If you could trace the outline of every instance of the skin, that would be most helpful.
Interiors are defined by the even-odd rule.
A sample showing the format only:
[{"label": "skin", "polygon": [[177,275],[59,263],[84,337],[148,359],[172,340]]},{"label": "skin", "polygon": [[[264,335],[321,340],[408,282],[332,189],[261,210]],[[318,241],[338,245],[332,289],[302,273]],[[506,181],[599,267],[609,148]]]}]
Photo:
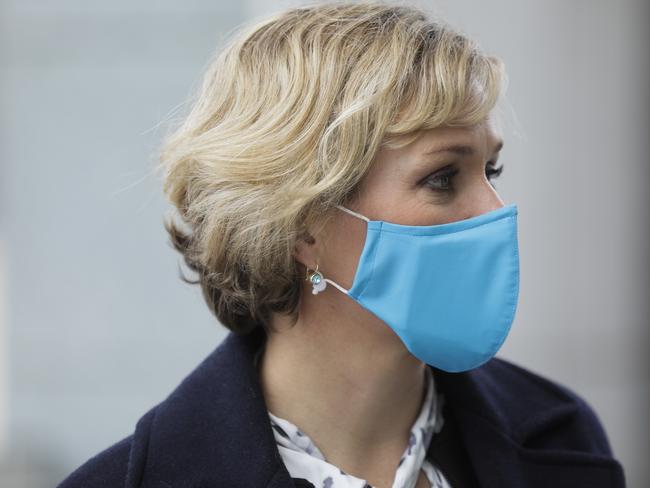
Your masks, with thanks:
[{"label": "skin", "polygon": [[[425,364],[412,355],[388,325],[329,283],[323,292],[313,296],[310,283],[304,280],[297,324],[290,329],[288,317],[276,313],[272,323],[279,332],[270,334],[259,364],[260,379],[267,406],[271,412],[294,423],[314,441],[329,463],[380,488],[392,486],[398,462],[408,444],[409,432],[422,406],[425,390]],[[410,225],[442,224],[472,217],[504,206],[486,172],[487,162],[496,163],[501,139],[498,125],[491,115],[473,127],[442,127],[430,130],[409,146],[396,150],[383,149],[378,152],[371,169],[362,182],[358,198],[345,206],[371,219]],[[358,261],[365,241],[366,222],[337,209],[333,209],[334,214],[323,232],[297,244],[294,257],[303,265],[315,270],[316,261],[322,274],[347,289],[351,288]],[[424,178],[433,178],[440,169],[452,163],[461,171],[453,179],[454,193],[444,193],[431,189],[446,183],[423,183]],[[424,155],[429,148],[465,143],[475,149],[475,155],[462,155],[446,152]],[[429,483],[421,470],[417,487],[428,487]]]}]

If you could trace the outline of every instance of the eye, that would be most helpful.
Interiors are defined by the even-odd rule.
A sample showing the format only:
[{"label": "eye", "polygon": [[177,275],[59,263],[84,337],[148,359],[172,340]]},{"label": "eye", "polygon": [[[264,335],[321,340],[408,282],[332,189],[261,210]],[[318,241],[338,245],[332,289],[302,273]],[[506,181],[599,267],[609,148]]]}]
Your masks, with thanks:
[{"label": "eye", "polygon": [[[449,193],[455,191],[454,182],[455,176],[460,172],[457,168],[450,167],[444,169],[440,172],[433,175],[424,180],[424,184],[435,192]],[[492,179],[500,176],[504,167],[503,165],[497,168],[493,168],[494,162],[488,162],[486,166],[486,175],[493,187]]]},{"label": "eye", "polygon": [[494,188],[494,184],[492,184],[492,179],[494,178],[498,178],[501,174],[503,172],[503,168],[504,168],[503,164],[499,167],[498,168],[494,168],[492,162],[488,162],[487,166],[486,167],[486,175],[488,179]]},{"label": "eye", "polygon": [[430,177],[426,179],[424,183],[433,191],[438,192],[451,192],[454,188],[453,183],[454,177],[459,173],[459,169],[454,168],[443,169],[440,173],[435,174]]}]

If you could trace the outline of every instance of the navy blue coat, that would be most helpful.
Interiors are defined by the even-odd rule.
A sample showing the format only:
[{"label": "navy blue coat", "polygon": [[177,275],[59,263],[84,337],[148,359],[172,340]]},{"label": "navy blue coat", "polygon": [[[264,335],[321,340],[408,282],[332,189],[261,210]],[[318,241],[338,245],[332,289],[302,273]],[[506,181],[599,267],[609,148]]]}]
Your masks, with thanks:
[{"label": "navy blue coat", "polygon": [[[137,422],[134,432],[89,459],[60,483],[59,488],[217,488],[277,488],[314,487],[309,481],[292,478],[283,463],[276,445],[252,355],[264,339],[264,330],[245,335],[230,334],[164,400],[147,411]],[[613,457],[606,434],[596,414],[585,401],[569,389],[500,358],[494,358],[480,367],[464,373],[448,373],[433,367],[437,387],[445,396],[443,430],[432,438],[429,455],[448,477],[454,488],[480,487],[510,488],[521,487],[586,488],[625,487],[622,465]]]}]

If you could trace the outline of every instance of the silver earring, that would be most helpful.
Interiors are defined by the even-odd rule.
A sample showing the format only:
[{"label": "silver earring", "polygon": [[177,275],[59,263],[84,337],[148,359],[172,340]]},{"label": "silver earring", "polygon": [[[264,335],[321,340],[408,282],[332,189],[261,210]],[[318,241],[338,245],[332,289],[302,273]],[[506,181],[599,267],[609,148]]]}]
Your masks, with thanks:
[{"label": "silver earring", "polygon": [[312,294],[316,295],[324,290],[325,290],[327,283],[323,276],[321,272],[318,271],[318,263],[316,263],[316,269],[310,272],[310,268],[307,268],[306,273],[306,280],[312,282]]}]

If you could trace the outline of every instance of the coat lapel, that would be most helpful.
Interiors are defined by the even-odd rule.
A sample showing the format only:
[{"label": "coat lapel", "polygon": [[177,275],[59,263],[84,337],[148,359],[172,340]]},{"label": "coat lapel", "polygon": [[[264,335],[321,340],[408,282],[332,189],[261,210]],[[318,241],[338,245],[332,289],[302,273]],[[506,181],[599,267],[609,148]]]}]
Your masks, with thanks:
[{"label": "coat lapel", "polygon": [[[238,335],[231,332],[165,399],[141,418],[137,425],[129,465],[128,488],[143,487],[170,488],[247,487],[290,488],[310,485],[292,480],[277,449],[253,358],[254,353],[265,339],[265,332],[259,328],[248,335]],[[442,433],[433,437],[430,451],[445,473],[456,482],[454,488],[470,487],[468,473],[475,472],[481,486],[506,488],[523,487],[624,487],[622,469],[618,463],[606,454],[609,450],[604,433],[595,432],[597,446],[586,447],[601,450],[603,454],[587,454],[579,444],[590,432],[576,432],[576,450],[563,448],[571,428],[589,428],[588,424],[572,426],[579,418],[581,407],[570,396],[542,395],[543,387],[531,387],[531,380],[522,376],[521,369],[499,359],[493,359],[480,368],[466,373],[449,373],[433,368],[437,387],[445,397],[445,409],[456,421],[445,422]],[[461,443],[465,446],[467,457],[459,457],[462,450]]]},{"label": "coat lapel", "polygon": [[256,370],[253,366],[252,354],[264,336],[258,333],[242,337],[229,333],[219,346],[192,371],[165,400],[158,405],[150,422],[146,462],[140,486],[145,487],[168,488],[254,487],[293,488],[289,474],[281,460],[270,425]]},{"label": "coat lapel", "polygon": [[590,407],[567,389],[505,360],[494,358],[481,367],[464,373],[450,373],[433,368],[438,388],[444,393],[446,405],[455,420],[455,426],[469,457],[470,468],[480,481],[480,486],[507,488],[523,487],[530,488],[579,488],[623,488],[625,484],[622,466],[614,458],[602,427]]}]

